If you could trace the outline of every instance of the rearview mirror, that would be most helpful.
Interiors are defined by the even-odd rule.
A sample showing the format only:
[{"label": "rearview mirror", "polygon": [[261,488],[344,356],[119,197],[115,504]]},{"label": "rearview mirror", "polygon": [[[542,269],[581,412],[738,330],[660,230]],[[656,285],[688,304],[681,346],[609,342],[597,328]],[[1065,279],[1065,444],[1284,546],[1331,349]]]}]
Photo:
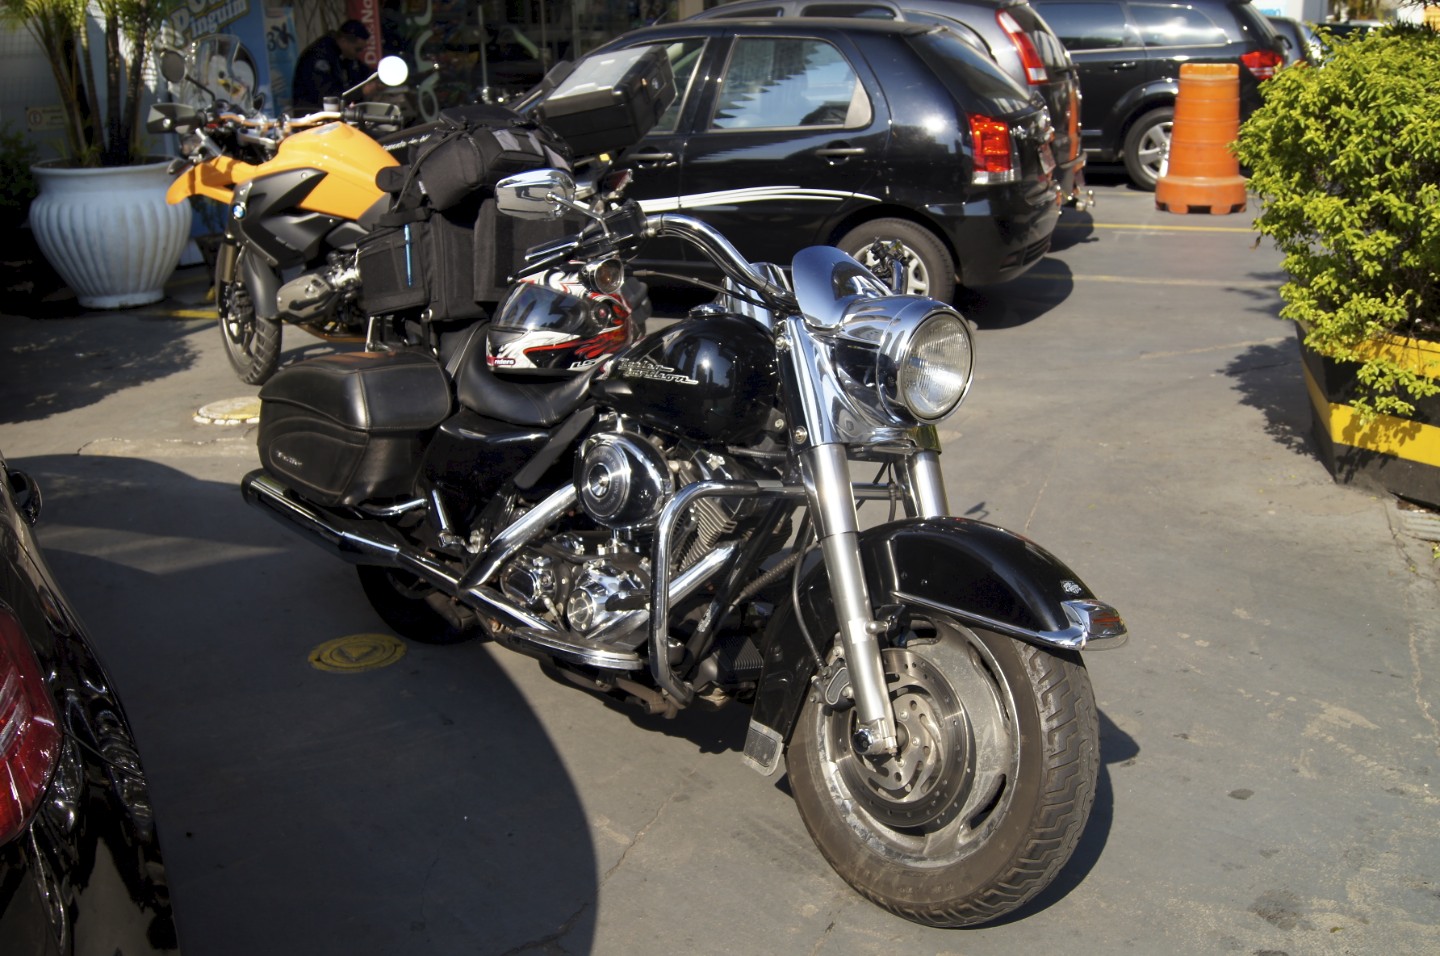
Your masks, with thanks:
[{"label": "rearview mirror", "polygon": [[185,57],[177,50],[166,48],[160,52],[159,61],[160,74],[168,81],[172,83],[181,82],[185,76]]},{"label": "rearview mirror", "polygon": [[495,186],[497,205],[500,212],[516,218],[535,220],[556,219],[565,214],[575,201],[576,186],[572,177],[563,170],[548,168],[524,171],[501,179]]}]

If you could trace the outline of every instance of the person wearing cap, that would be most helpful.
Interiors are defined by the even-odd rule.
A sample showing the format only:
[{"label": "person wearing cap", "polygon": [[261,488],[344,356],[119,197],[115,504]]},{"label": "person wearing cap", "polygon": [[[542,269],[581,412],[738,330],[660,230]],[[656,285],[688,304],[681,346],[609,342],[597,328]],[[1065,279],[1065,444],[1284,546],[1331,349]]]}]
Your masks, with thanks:
[{"label": "person wearing cap", "polygon": [[325,97],[339,97],[347,90],[366,79],[370,72],[363,62],[363,55],[371,35],[367,27],[358,20],[350,19],[312,43],[303,51],[296,64],[292,86],[293,109],[297,115],[321,109]]}]

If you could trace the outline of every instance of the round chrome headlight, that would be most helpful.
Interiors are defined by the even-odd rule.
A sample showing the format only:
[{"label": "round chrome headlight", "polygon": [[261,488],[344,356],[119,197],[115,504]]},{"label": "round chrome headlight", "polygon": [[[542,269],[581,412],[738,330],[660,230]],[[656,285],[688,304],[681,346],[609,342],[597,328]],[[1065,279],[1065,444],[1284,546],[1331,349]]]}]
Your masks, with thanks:
[{"label": "round chrome headlight", "polygon": [[893,343],[898,353],[892,356],[896,370],[894,398],[919,422],[929,424],[945,418],[955,410],[970,387],[973,365],[973,347],[968,325],[953,311],[935,311],[921,321],[910,334]]}]

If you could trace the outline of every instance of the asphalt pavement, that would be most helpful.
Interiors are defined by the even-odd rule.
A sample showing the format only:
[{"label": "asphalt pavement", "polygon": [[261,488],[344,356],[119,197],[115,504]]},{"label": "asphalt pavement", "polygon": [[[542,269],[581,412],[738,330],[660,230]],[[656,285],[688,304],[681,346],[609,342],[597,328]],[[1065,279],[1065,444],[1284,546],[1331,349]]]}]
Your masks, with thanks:
[{"label": "asphalt pavement", "polygon": [[[1025,533],[1061,557],[1128,620],[1130,644],[1087,658],[1101,713],[1103,762],[1094,812],[1071,864],[1037,900],[995,926],[950,932],[915,926],[867,903],[834,875],[807,837],[781,775],[766,780],[741,764],[744,710],[692,711],[670,722],[607,704],[545,678],[531,660],[479,642],[367,654],[389,646],[350,569],[243,504],[237,480],[256,464],[254,424],[214,414],[256,395],[230,373],[196,268],[178,271],[166,303],[122,312],[0,316],[0,451],[41,482],[46,506],[37,534],[110,669],[132,719],[150,779],[184,951],[194,956],[370,954],[966,954],[1436,954],[1440,943],[1440,562],[1393,499],[1334,483],[1315,455],[1294,333],[1278,315],[1279,254],[1250,230],[1252,214],[1181,216],[1156,211],[1152,196],[1093,173],[1098,206],[1064,213],[1052,252],[1019,281],[961,295],[978,329],[978,380],[960,413],[942,429],[951,509]],[[287,328],[287,362],[330,347]]]}]

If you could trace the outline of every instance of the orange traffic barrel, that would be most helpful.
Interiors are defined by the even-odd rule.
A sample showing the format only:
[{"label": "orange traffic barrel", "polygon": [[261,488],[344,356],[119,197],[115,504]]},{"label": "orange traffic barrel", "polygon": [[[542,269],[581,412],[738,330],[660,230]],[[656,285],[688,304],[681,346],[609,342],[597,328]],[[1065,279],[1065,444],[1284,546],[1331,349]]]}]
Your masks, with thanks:
[{"label": "orange traffic barrel", "polygon": [[1239,134],[1239,64],[1186,63],[1181,68],[1166,171],[1157,181],[1155,195],[1157,209],[1181,214],[1190,213],[1231,214],[1246,208],[1246,182],[1229,147]]}]

